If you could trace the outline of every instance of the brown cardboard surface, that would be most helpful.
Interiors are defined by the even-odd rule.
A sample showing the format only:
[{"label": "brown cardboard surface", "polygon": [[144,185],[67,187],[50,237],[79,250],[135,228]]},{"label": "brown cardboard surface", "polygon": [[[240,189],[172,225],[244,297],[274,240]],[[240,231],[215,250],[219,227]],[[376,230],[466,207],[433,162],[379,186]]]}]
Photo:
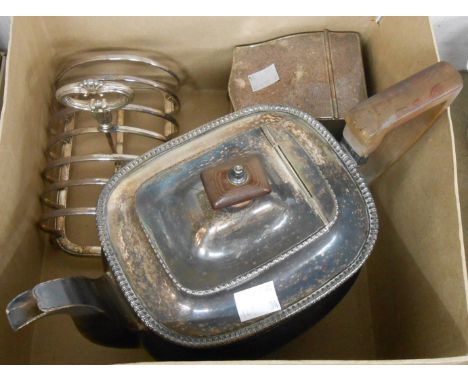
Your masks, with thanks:
[{"label": "brown cardboard surface", "polygon": [[[100,261],[71,257],[48,245],[34,224],[40,212],[39,195],[42,185],[39,174],[44,162],[42,151],[45,144],[53,77],[60,60],[69,54],[90,49],[113,47],[154,49],[176,61],[185,69],[186,84],[181,91],[182,110],[178,118],[184,132],[231,110],[226,89],[234,45],[257,42],[290,33],[328,29],[361,32],[367,54],[366,66],[373,91],[380,90],[437,60],[428,18],[385,18],[378,26],[370,17],[348,18],[331,17],[269,18],[248,17],[234,18],[142,18],[127,20],[125,30],[114,28],[124,20],[115,18],[13,18],[8,62],[4,113],[0,127],[0,163],[1,189],[0,242],[2,251],[0,259],[0,303],[4,306],[15,295],[43,280],[70,275],[98,276],[102,272]],[[266,360],[376,360],[421,359],[417,363],[433,362],[429,358],[463,361],[468,352],[468,328],[465,284],[460,237],[460,225],[454,177],[453,145],[449,118],[445,114],[430,131],[374,184],[373,190],[379,209],[381,229],[376,249],[349,294],[326,318],[299,337],[267,356]],[[18,333],[11,333],[4,316],[0,314],[0,363],[117,363],[151,361],[144,349],[113,349],[94,345],[80,336],[69,318],[60,316],[45,319]]]},{"label": "brown cardboard surface", "polygon": [[3,100],[4,84],[5,77],[6,57],[6,53],[4,52],[0,52],[0,111],[1,111],[3,104]]},{"label": "brown cardboard surface", "polygon": [[[459,223],[456,214],[454,192],[448,193],[446,186],[453,176],[453,169],[450,156],[444,156],[442,150],[431,150],[429,142],[450,143],[450,133],[447,128],[448,119],[444,117],[434,126],[410,152],[391,168],[372,189],[378,206],[382,232],[386,234],[380,235],[374,255],[369,263],[369,279],[373,286],[370,291],[378,358],[414,358],[457,355],[466,353],[467,316],[466,311],[466,297],[463,292],[464,278],[457,228]],[[434,240],[435,237],[447,237],[451,240]],[[418,346],[423,341],[427,347]],[[426,215],[426,219],[417,218]]]},{"label": "brown cardboard surface", "polygon": [[277,360],[324,360],[330,359],[343,360],[374,360],[376,355],[374,333],[369,296],[369,288],[367,272],[367,267],[365,266],[350,291],[344,298],[330,313],[314,326],[309,329],[280,348],[275,350],[263,358]]},{"label": "brown cardboard surface", "polygon": [[[452,151],[451,128],[449,118],[445,114],[405,155],[378,180],[372,190],[377,203],[381,224],[381,231],[376,249],[369,263],[370,293],[378,358],[411,358],[449,356],[466,353],[468,326],[462,251],[459,234],[458,208],[454,183],[454,165]],[[377,34],[370,34],[375,43],[370,45],[371,71],[383,74],[374,77],[374,86],[378,90],[393,82],[427,66],[437,58],[436,53],[424,41],[423,29],[430,31],[429,20],[413,19],[409,30],[404,30],[404,18],[385,18]],[[417,56],[409,60],[407,54],[412,51],[418,51]],[[416,123],[404,128],[415,128]],[[411,39],[405,38],[405,34],[411,34]],[[418,346],[424,341],[425,347]],[[390,56],[394,60],[390,66]],[[387,33],[393,36],[390,40]]]},{"label": "brown cardboard surface", "polygon": [[454,134],[455,149],[458,173],[458,180],[460,203],[462,223],[463,223],[463,235],[467,240],[465,240],[465,256],[467,252],[468,227],[468,109],[466,106],[468,103],[468,71],[464,71],[462,74],[464,82],[464,87],[458,98],[453,104],[451,108]]},{"label": "brown cardboard surface", "polygon": [[[27,36],[41,31],[40,20],[33,19],[28,22],[19,21],[22,33],[13,33],[11,37],[4,98],[4,105],[0,130],[0,168],[1,190],[0,239],[1,256],[0,269],[0,306],[5,307],[9,300],[16,295],[18,290],[28,288],[39,280],[43,248],[43,237],[34,226],[41,208],[38,202],[38,193],[42,186],[40,170],[44,163],[41,144],[45,139],[46,132],[44,128],[49,118],[47,107],[50,97],[47,73],[40,69],[45,69],[44,54],[48,54],[45,48],[46,41],[37,41],[32,47],[27,41]],[[29,328],[22,333],[14,334],[8,326],[5,314],[0,314],[0,358],[4,362],[29,362],[30,341],[33,328]],[[31,62],[38,63],[35,67]]]}]

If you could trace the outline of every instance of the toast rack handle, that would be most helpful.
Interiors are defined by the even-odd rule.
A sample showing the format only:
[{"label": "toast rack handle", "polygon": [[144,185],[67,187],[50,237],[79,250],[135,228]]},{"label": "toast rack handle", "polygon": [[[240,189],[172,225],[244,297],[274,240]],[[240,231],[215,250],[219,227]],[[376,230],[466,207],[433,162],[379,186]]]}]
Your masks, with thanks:
[{"label": "toast rack handle", "polygon": [[76,82],[64,85],[56,91],[56,98],[61,104],[75,109],[97,113],[103,113],[121,108],[129,103],[133,100],[134,94],[133,90],[128,86],[117,82],[96,80],[92,79],[88,79],[80,82]]},{"label": "toast rack handle", "polygon": [[111,111],[122,108],[133,100],[134,94],[133,89],[126,85],[117,82],[96,80],[97,79],[87,79],[80,82],[76,82],[64,85],[56,91],[56,98],[61,104],[75,109],[92,112],[99,124],[100,128],[103,132],[109,131],[112,127],[112,116]]},{"label": "toast rack handle", "polygon": [[56,98],[61,104],[75,109],[92,112],[94,116],[99,124],[99,129],[103,132],[108,132],[113,128],[111,111],[119,109],[130,103],[133,99],[134,95],[133,89],[126,85],[116,82],[91,79],[87,79],[80,82],[76,82],[64,85],[56,91]]}]

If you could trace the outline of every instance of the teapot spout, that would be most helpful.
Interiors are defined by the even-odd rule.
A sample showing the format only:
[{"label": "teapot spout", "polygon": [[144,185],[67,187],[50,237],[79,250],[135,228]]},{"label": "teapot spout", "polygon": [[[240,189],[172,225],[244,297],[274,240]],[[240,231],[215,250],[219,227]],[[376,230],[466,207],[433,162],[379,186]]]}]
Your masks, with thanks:
[{"label": "teapot spout", "polygon": [[135,317],[131,313],[113,284],[111,277],[106,274],[98,279],[91,279],[83,277],[74,277],[51,280],[37,285],[32,289],[24,292],[15,297],[7,306],[6,312],[11,328],[16,331],[41,318],[54,314],[69,314],[77,327],[84,336],[94,342],[104,345],[123,347],[133,347],[139,345],[138,323]]},{"label": "teapot spout", "polygon": [[8,305],[6,309],[7,318],[11,327],[14,331],[17,331],[25,326],[47,314],[47,312],[42,311],[38,306],[37,301],[34,296],[32,290],[28,290],[20,294],[13,299]]}]

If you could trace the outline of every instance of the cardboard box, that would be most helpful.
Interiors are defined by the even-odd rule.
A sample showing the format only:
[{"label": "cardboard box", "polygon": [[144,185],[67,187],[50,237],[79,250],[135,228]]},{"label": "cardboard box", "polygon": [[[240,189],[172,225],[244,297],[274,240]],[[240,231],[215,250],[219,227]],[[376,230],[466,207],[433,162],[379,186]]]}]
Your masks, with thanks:
[{"label": "cardboard box", "polygon": [[[370,95],[438,61],[429,19],[424,17],[384,17],[378,25],[373,17],[211,17],[119,19],[115,18],[22,17],[13,19],[7,65],[5,101],[0,128],[0,306],[5,307],[12,297],[41,281],[69,275],[99,276],[103,271],[100,260],[71,257],[54,248],[36,226],[41,209],[39,195],[43,186],[40,173],[46,163],[43,153],[47,139],[46,129],[53,92],[53,80],[59,63],[70,54],[100,48],[138,48],[154,50],[169,56],[183,66],[186,74],[185,85],[180,92],[182,107],[178,118],[184,132],[230,111],[230,105],[226,94],[233,46],[261,41],[296,32],[330,30],[359,32],[363,41]],[[452,126],[449,115],[445,113],[408,153],[385,173],[372,187],[381,222],[380,234],[375,250],[349,294],[328,316],[305,333],[264,358],[268,360],[311,362],[334,361],[460,363],[468,361],[467,272],[460,215]],[[61,364],[114,363],[152,361],[144,349],[115,349],[94,345],[79,334],[68,316],[55,316],[39,321],[15,334],[10,330],[4,314],[0,314],[0,363]]]}]

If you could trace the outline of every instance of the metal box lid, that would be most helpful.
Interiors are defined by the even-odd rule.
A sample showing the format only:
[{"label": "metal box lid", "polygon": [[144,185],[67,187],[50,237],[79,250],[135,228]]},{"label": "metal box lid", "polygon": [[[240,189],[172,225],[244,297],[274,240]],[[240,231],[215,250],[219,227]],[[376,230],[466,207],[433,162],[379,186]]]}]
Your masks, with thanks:
[{"label": "metal box lid", "polygon": [[[154,149],[121,169],[104,188],[98,203],[98,227],[106,258],[129,303],[147,326],[170,340],[186,345],[199,346],[226,343],[252,334],[266,328],[307,307],[333,290],[359,269],[372,249],[377,233],[377,218],[372,198],[354,163],[322,125],[307,114],[289,107],[264,105],[247,108],[212,122]],[[210,200],[210,179],[214,181],[214,193],[236,197],[220,207]],[[235,183],[244,176],[243,183]]]},{"label": "metal box lid", "polygon": [[[355,106],[367,99],[367,94],[360,38],[359,34],[354,32],[334,32],[326,30],[320,31],[294,34],[258,43],[239,46],[234,49],[232,65],[229,81],[229,94],[234,110],[258,104],[282,104],[294,107],[309,113],[321,121],[335,136],[339,136],[344,125],[344,115]],[[274,65],[277,76],[276,82],[259,90],[252,88],[252,76],[259,75],[271,65]],[[267,80],[267,75],[262,73],[263,81]]]}]

